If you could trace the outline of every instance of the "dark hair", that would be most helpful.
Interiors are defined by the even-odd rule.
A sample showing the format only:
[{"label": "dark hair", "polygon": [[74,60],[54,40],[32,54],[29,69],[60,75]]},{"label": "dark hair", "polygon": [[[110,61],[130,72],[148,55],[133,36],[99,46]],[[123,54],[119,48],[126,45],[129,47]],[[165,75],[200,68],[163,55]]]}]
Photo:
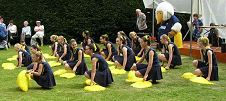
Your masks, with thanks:
[{"label": "dark hair", "polygon": [[88,38],[90,36],[90,32],[87,30],[83,32]]},{"label": "dark hair", "polygon": [[142,37],[142,39],[145,43],[146,41],[149,46],[151,42],[150,40],[150,36],[148,35],[146,35]]},{"label": "dark hair", "polygon": [[92,49],[94,53],[99,53],[100,49],[97,45],[98,44],[93,43],[93,44],[86,45],[91,49]]},{"label": "dark hair", "polygon": [[198,17],[200,16],[196,13],[192,15],[194,16],[192,17]]},{"label": "dark hair", "polygon": [[38,50],[36,51],[41,51],[41,49],[36,45],[35,45],[30,46],[34,49]]},{"label": "dark hair", "polygon": [[13,23],[13,20],[10,20],[9,23]]},{"label": "dark hair", "polygon": [[109,38],[107,34],[103,35],[100,36],[107,41],[109,40]]}]

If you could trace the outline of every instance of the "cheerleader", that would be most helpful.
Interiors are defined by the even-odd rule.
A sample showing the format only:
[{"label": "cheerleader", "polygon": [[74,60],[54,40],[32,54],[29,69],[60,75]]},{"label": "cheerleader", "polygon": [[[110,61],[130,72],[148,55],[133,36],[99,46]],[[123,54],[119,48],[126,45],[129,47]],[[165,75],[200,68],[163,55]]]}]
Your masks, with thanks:
[{"label": "cheerleader", "polygon": [[198,44],[201,49],[200,51],[201,57],[201,61],[199,60],[194,60],[193,62],[193,66],[197,68],[194,72],[194,74],[198,76],[202,76],[208,80],[214,81],[213,80],[217,81],[219,80],[218,75],[218,66],[216,57],[213,51],[210,47],[209,45],[209,41],[207,37],[200,37],[198,40]]},{"label": "cheerleader", "polygon": [[125,45],[126,45],[131,48],[132,46],[132,42],[131,41],[123,31],[120,31],[117,33],[118,37],[123,36],[124,37],[126,41],[125,40]]},{"label": "cheerleader", "polygon": [[58,36],[56,35],[52,35],[50,36],[50,40],[52,43],[51,47],[50,45],[52,52],[51,56],[52,54],[52,56],[56,56],[57,52],[57,47],[58,43],[57,42]]},{"label": "cheerleader", "polygon": [[89,79],[91,79],[91,85],[95,84],[96,83],[100,85],[105,87],[112,83],[113,82],[113,78],[110,70],[108,67],[108,65],[106,61],[101,55],[96,53],[97,52],[99,52],[98,48],[96,48],[95,44],[90,44],[85,47],[85,53],[91,56],[92,68],[92,70],[85,72],[85,77]]},{"label": "cheerleader", "polygon": [[64,61],[69,60],[71,55],[70,54],[70,50],[65,38],[63,36],[59,36],[58,39],[57,49],[57,53],[58,61],[62,61],[63,60]]},{"label": "cheerleader", "polygon": [[17,67],[21,67],[23,64],[23,66],[27,66],[32,63],[32,59],[31,56],[24,48],[21,44],[18,43],[14,45],[14,47],[18,54],[18,59],[17,57],[18,62]]},{"label": "cheerleader", "polygon": [[85,63],[84,54],[83,50],[77,47],[77,43],[75,39],[71,39],[70,44],[72,55],[71,54],[71,59],[67,61],[64,61],[65,67],[66,69],[70,69],[74,71],[77,75],[83,75],[86,70],[87,72],[87,67]]},{"label": "cheerleader", "polygon": [[91,44],[95,42],[93,40],[90,36],[90,32],[88,31],[84,31],[82,34],[82,35],[84,38],[84,39],[82,43],[82,48],[85,49],[85,46]]},{"label": "cheerleader", "polygon": [[165,67],[166,69],[173,68],[176,66],[182,65],[182,62],[179,50],[177,46],[172,42],[170,42],[170,38],[165,34],[161,36],[160,39],[160,40],[163,45],[163,50],[162,48],[163,53],[158,55],[160,61],[165,62],[167,62],[167,65]]},{"label": "cheerleader", "polygon": [[32,57],[33,61],[35,64],[33,65],[33,69],[28,70],[28,72],[33,80],[35,80],[39,86],[40,85],[43,89],[44,88],[48,89],[54,87],[52,86],[56,86],[56,84],[54,76],[52,70],[50,66],[47,62],[43,62],[42,59],[42,53],[40,52],[36,52]]},{"label": "cheerleader", "polygon": [[101,55],[105,57],[106,61],[112,60],[112,58],[113,56],[118,54],[117,50],[114,46],[112,42],[108,41],[108,36],[107,35],[104,35],[100,36],[100,41],[103,45],[104,44],[105,47],[106,48],[101,51]]},{"label": "cheerleader", "polygon": [[[118,55],[113,56],[113,60],[115,61],[117,67],[122,67],[120,68],[127,70],[125,71],[129,71],[133,64],[134,63],[136,63],[134,51],[133,53],[132,49],[125,45],[126,39],[122,36],[116,38],[116,43],[118,47],[118,53],[119,51]],[[122,57],[121,55],[122,53]]]},{"label": "cheerleader", "polygon": [[133,31],[132,33],[131,31],[129,35],[132,40],[132,48],[136,56],[141,57],[139,56],[143,56],[142,55],[143,51],[142,53],[143,49],[144,48],[141,48],[139,40],[140,40],[140,37],[136,35],[138,34],[137,33]]},{"label": "cheerleader", "polygon": [[[143,37],[142,37],[140,41],[140,44],[143,49],[144,49],[143,54],[141,58],[142,59],[137,62],[137,63],[132,66],[131,70],[135,70],[136,71],[135,74],[137,77],[143,78],[146,82],[147,81],[151,79],[153,84],[154,83],[158,83],[155,81],[158,80],[162,79],[162,75],[161,68],[160,63],[159,65],[158,55],[153,48],[150,47],[150,40],[148,35],[147,35]],[[148,64],[141,64],[144,60],[145,59],[147,63]]]}]

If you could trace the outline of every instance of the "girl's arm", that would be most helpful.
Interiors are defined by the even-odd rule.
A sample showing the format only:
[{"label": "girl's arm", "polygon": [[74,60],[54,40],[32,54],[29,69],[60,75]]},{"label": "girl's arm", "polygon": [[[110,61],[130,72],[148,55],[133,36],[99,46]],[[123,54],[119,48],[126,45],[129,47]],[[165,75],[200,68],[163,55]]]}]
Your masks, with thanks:
[{"label": "girl's arm", "polygon": [[22,65],[22,52],[19,52],[18,57],[19,58],[17,67],[21,67]]},{"label": "girl's arm", "polygon": [[202,62],[203,60],[203,55],[202,50],[200,50],[201,60]]},{"label": "girl's arm", "polygon": [[55,44],[54,54],[52,55],[56,56],[57,52],[57,48],[58,44],[57,42],[53,43]]},{"label": "girl's arm", "polygon": [[144,49],[145,48],[141,48],[140,52],[136,55],[139,56],[142,54],[142,53]]},{"label": "girl's arm", "polygon": [[[97,58],[93,58],[92,60],[92,64],[91,77],[91,83],[95,83],[94,82],[95,75],[96,73],[96,64],[98,60]],[[92,85],[93,84],[91,84],[91,85]]]},{"label": "girl's arm", "polygon": [[87,41],[87,45],[91,44],[91,39],[88,39]]},{"label": "girl's arm", "polygon": [[210,80],[212,71],[213,66],[212,68],[212,51],[209,50],[207,53],[208,57],[209,68],[207,69],[209,69],[207,78],[205,79]]},{"label": "girl's arm", "polygon": [[140,63],[142,63],[144,60],[145,56],[144,51],[141,58],[137,63],[137,64]]},{"label": "girl's arm", "polygon": [[82,50],[79,50],[78,53],[78,61],[75,66],[74,65],[73,71],[76,71],[77,67],[81,64],[82,60]]},{"label": "girl's arm", "polygon": [[122,51],[123,49],[123,57],[124,59],[123,58],[123,63],[122,67],[124,70],[127,62],[127,48],[123,47]]},{"label": "girl's arm", "polygon": [[171,43],[169,46],[168,44],[169,53],[169,57],[168,64],[165,66],[170,67],[171,61],[172,63],[173,53],[173,48],[172,50],[173,46]]},{"label": "girl's arm", "polygon": [[33,71],[32,74],[38,76],[40,76],[43,70],[43,64],[39,64],[38,71],[38,72]]},{"label": "girl's arm", "polygon": [[144,76],[144,77],[145,82],[147,78],[149,73],[152,68],[153,60],[154,52],[152,51],[149,52],[149,57],[148,66]]},{"label": "girl's arm", "polygon": [[64,52],[60,58],[58,59],[61,60],[67,53],[67,45],[65,43],[64,48]]},{"label": "girl's arm", "polygon": [[109,61],[111,57],[112,53],[111,47],[114,47],[110,45],[112,44],[108,43],[107,46],[108,51],[109,53],[106,59],[106,61]]}]

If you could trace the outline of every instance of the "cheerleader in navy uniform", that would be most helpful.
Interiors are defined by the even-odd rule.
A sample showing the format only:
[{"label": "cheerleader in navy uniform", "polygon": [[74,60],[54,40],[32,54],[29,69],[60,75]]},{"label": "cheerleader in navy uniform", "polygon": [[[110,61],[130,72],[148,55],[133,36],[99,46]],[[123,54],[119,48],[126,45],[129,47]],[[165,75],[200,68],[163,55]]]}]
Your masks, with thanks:
[{"label": "cheerleader in navy uniform", "polygon": [[132,48],[132,42],[131,41],[123,31],[120,31],[117,33],[118,37],[123,36],[124,37],[126,41],[125,40],[125,45],[126,45],[131,48]]},{"label": "cheerleader in navy uniform", "polygon": [[166,69],[173,68],[176,66],[182,65],[182,62],[179,50],[176,45],[172,42],[170,42],[170,38],[165,34],[161,36],[160,40],[163,45],[163,50],[162,48],[163,53],[158,56],[160,61],[164,62],[168,62],[166,66],[165,67]]},{"label": "cheerleader in navy uniform", "polygon": [[50,45],[52,52],[51,56],[52,54],[52,56],[56,56],[57,52],[57,48],[58,42],[57,43],[58,36],[56,35],[52,35],[50,36],[50,40],[52,43],[51,47]]},{"label": "cheerleader in navy uniform", "polygon": [[133,31],[132,33],[131,31],[129,35],[132,40],[132,48],[136,56],[141,57],[143,52],[143,48],[141,48],[139,40],[141,39],[139,38],[141,37],[137,36],[137,33]]},{"label": "cheerleader in navy uniform", "polygon": [[208,80],[214,81],[218,81],[219,80],[218,75],[218,66],[216,57],[213,51],[210,47],[209,45],[209,41],[207,37],[200,37],[198,40],[198,44],[201,49],[200,51],[201,57],[201,61],[197,60],[195,60],[193,61],[193,65],[197,68],[194,73],[194,74],[198,76],[202,76]]},{"label": "cheerleader in navy uniform", "polygon": [[33,80],[35,80],[39,86],[40,85],[43,89],[44,88],[48,89],[54,87],[52,86],[56,86],[56,84],[54,76],[52,70],[50,66],[47,62],[43,62],[42,59],[42,53],[40,52],[38,52],[33,55],[32,56],[33,61],[35,64],[33,65],[33,69],[28,70],[28,72]]},{"label": "cheerleader in navy uniform", "polygon": [[70,59],[71,53],[70,55],[70,50],[65,38],[63,36],[59,36],[58,38],[57,53],[58,61],[65,61]]},{"label": "cheerleader in navy uniform", "polygon": [[[136,63],[135,55],[131,48],[129,48],[129,47],[125,45],[126,39],[122,36],[116,38],[116,43],[118,46],[118,53],[119,51],[118,55],[113,56],[113,60],[115,61],[117,68],[120,67],[123,69],[127,70],[125,71],[130,71],[131,66],[132,68],[133,63]],[[122,57],[121,55],[122,53]]]},{"label": "cheerleader in navy uniform", "polygon": [[32,59],[30,54],[23,48],[26,48],[22,46],[22,45],[18,43],[14,45],[15,50],[18,52],[18,59],[17,57],[18,62],[17,67],[21,67],[23,64],[23,66],[27,66],[32,63]]},{"label": "cheerleader in navy uniform", "polygon": [[106,61],[108,61],[112,60],[112,58],[113,56],[118,54],[117,50],[113,44],[112,42],[108,41],[108,36],[107,35],[103,35],[100,37],[100,41],[103,45],[104,43],[105,49],[102,50],[101,55],[105,57]]},{"label": "cheerleader in navy uniform", "polygon": [[91,56],[92,66],[92,70],[85,72],[85,76],[86,78],[91,79],[91,85],[95,84],[96,83],[104,87],[105,87],[112,83],[113,82],[113,78],[110,70],[108,67],[108,65],[105,59],[99,54],[98,54],[94,52],[99,52],[98,48],[96,48],[95,44],[89,44],[91,45],[87,45],[85,49],[85,53]]},{"label": "cheerleader in navy uniform", "polygon": [[82,48],[85,49],[86,45],[93,44],[94,42],[92,38],[90,36],[90,32],[88,31],[84,31],[82,34],[82,35],[84,38],[83,42],[82,43]]},{"label": "cheerleader in navy uniform", "polygon": [[[158,59],[158,55],[153,48],[150,47],[150,40],[148,35],[147,35],[143,37],[142,37],[140,41],[141,47],[144,48],[143,54],[141,58],[137,63],[132,66],[131,70],[135,70],[136,71],[135,74],[136,76],[144,79],[145,81],[152,80],[152,83],[156,83],[156,80],[159,80],[163,78],[162,76],[161,67]],[[144,60],[144,58],[147,62],[147,64],[141,64]]]},{"label": "cheerleader in navy uniform", "polygon": [[84,53],[83,50],[77,47],[77,43],[75,39],[71,39],[70,43],[71,49],[71,54],[72,52],[71,59],[67,61],[64,61],[65,67],[66,69],[70,69],[74,71],[77,75],[83,75],[85,72],[86,70],[87,72],[87,68],[84,57]]}]

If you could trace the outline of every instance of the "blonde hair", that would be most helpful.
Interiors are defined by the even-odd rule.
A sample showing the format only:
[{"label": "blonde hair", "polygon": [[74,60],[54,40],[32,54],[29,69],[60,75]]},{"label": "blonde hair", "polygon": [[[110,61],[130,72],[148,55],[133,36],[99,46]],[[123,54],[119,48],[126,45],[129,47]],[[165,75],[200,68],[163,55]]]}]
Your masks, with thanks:
[{"label": "blonde hair", "polygon": [[33,54],[34,55],[40,59],[37,61],[42,61],[43,57],[42,52],[40,51],[38,51]]},{"label": "blonde hair", "polygon": [[161,39],[165,39],[169,42],[171,42],[170,38],[168,38],[170,37],[165,34],[164,34],[159,38]]},{"label": "blonde hair", "polygon": [[67,43],[66,37],[65,39],[64,36],[58,36],[58,39],[63,39],[64,43]]},{"label": "blonde hair", "polygon": [[132,34],[136,36],[137,34],[137,33],[133,31],[129,33],[130,38]]},{"label": "blonde hair", "polygon": [[201,43],[202,45],[206,47],[207,46],[209,46],[209,39],[206,37],[200,37],[197,42]]},{"label": "blonde hair", "polygon": [[25,46],[18,43],[17,42],[14,46],[14,48],[16,48],[20,50],[25,50]]},{"label": "blonde hair", "polygon": [[55,40],[56,42],[58,38],[58,36],[57,35],[51,35],[50,38]]}]

